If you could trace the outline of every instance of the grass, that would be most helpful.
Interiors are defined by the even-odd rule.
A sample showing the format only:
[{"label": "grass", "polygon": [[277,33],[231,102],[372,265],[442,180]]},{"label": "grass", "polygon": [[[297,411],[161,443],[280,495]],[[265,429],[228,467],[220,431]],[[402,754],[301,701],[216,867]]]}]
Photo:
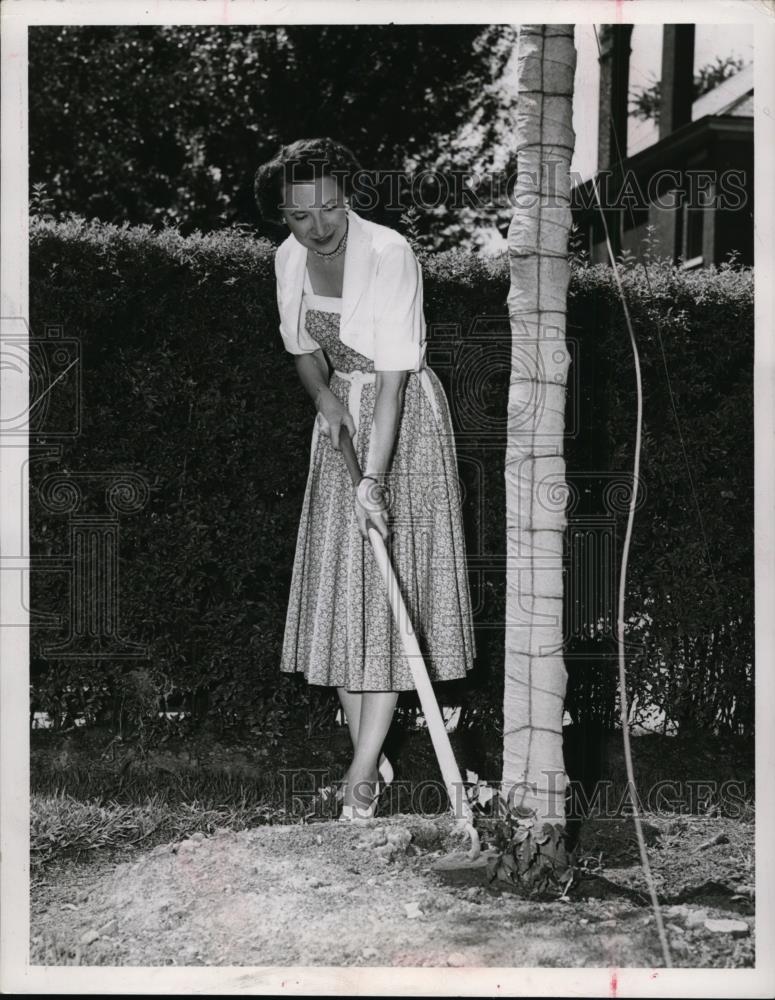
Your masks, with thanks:
[{"label": "grass", "polygon": [[[124,743],[101,731],[33,734],[31,768],[32,787],[31,824],[32,862],[39,865],[57,857],[82,857],[101,849],[151,846],[199,831],[206,833],[219,826],[237,830],[252,826],[299,821],[306,805],[290,796],[288,772],[297,772],[298,788],[310,789],[340,778],[351,753],[349,734],[341,728],[310,739],[304,731],[288,733],[279,744],[267,747],[246,739],[230,741],[201,735],[187,739],[168,739],[147,747]],[[640,788],[646,788],[666,772],[680,778],[748,778],[748,760],[721,747],[642,738],[636,744]],[[438,767],[427,732],[398,733],[400,745],[386,748],[397,767],[396,794],[391,800],[401,811],[412,811],[398,793],[402,783],[413,789],[438,778]],[[467,745],[465,734],[452,733],[452,743],[462,767],[473,767],[485,779],[497,777],[499,769],[494,747]],[[737,814],[740,819],[750,818],[752,806],[750,799]],[[618,778],[618,761],[614,759],[612,775]],[[752,781],[745,781],[749,793],[753,791]],[[571,762],[576,751],[569,746]]]},{"label": "grass", "polygon": [[260,807],[266,803],[282,801],[284,792],[282,776],[272,772],[255,779],[249,776],[188,768],[172,771],[161,769],[128,769],[122,773],[112,771],[75,767],[65,773],[52,773],[37,778],[34,784],[35,790],[40,794],[54,797],[65,794],[79,800],[133,804],[152,798],[171,805],[199,802],[228,804]]},{"label": "grass", "polygon": [[82,801],[64,792],[52,795],[33,794],[31,798],[30,819],[30,853],[33,866],[44,865],[56,859],[79,858],[87,852],[140,846],[147,847],[187,837],[198,831],[209,834],[219,827],[236,831],[288,818],[283,811],[271,806],[246,802],[214,806],[195,800],[189,803],[169,803],[160,796],[149,797],[142,803],[128,805],[115,802],[102,803],[96,800]]}]

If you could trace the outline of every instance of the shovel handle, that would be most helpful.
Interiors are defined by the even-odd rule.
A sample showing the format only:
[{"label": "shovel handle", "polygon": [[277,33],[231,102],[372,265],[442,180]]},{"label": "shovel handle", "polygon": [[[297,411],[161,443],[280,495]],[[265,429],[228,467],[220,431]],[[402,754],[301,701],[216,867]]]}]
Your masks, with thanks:
[{"label": "shovel handle", "polygon": [[[369,538],[386,590],[388,598],[410,668],[431,739],[447,790],[452,808],[462,821],[462,827],[471,839],[471,849],[468,856],[473,861],[480,853],[479,839],[474,824],[474,817],[427,671],[394,571],[383,540],[375,528],[369,527]],[[360,482],[362,473],[349,432],[346,427],[340,426],[339,440],[340,448],[354,486]]]},{"label": "shovel handle", "polygon": [[351,478],[353,486],[357,486],[363,476],[355,451],[351,436],[348,429],[344,425],[340,425],[339,440],[340,448]]}]

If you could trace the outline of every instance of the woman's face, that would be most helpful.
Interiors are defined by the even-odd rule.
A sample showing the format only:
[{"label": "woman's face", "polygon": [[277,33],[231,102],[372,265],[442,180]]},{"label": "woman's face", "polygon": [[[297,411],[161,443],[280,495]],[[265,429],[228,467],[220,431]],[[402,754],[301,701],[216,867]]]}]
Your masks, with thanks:
[{"label": "woman's face", "polygon": [[314,181],[289,184],[284,187],[284,202],[281,212],[290,230],[303,246],[324,252],[331,252],[336,248],[346,231],[346,209],[342,192],[336,180],[325,174]]}]

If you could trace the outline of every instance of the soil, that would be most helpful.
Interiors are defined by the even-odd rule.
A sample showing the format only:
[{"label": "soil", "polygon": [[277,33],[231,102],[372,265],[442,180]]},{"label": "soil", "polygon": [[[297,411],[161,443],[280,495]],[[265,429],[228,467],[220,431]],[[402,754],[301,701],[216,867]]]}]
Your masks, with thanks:
[{"label": "soil", "polygon": [[[653,913],[648,905],[631,831],[608,820],[584,827],[581,844],[590,874],[572,890],[569,901],[535,902],[519,897],[506,882],[488,883],[484,868],[437,871],[433,863],[465,846],[450,817],[397,815],[358,824],[335,822],[263,826],[237,832],[222,829],[123,856],[93,856],[89,863],[59,862],[45,867],[33,883],[31,961],[34,965],[247,966],[659,967],[663,965]],[[664,910],[674,965],[690,967],[737,967],[754,965],[753,872],[753,822],[721,818],[683,817],[650,821],[651,859]],[[736,924],[713,925],[713,918],[732,919]]]}]

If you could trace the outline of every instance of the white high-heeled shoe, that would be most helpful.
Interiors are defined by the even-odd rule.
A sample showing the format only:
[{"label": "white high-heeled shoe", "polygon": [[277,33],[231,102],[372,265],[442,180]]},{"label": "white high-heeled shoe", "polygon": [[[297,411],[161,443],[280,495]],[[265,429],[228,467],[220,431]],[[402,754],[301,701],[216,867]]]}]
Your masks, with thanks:
[{"label": "white high-heeled shoe", "polygon": [[[344,782],[340,780],[334,784],[327,785],[318,789],[313,798],[309,813],[310,817],[317,811],[318,807],[326,807],[332,798],[335,805],[344,799]],[[385,754],[381,754],[378,763],[378,771],[385,788],[391,784],[394,778],[394,771],[392,765]],[[381,790],[378,783],[376,794],[380,794]]]},{"label": "white high-heeled shoe", "polygon": [[344,822],[365,821],[373,819],[375,815],[376,801],[379,795],[377,794],[368,807],[362,807],[352,804],[343,804],[341,812],[337,822]]},{"label": "white high-heeled shoe", "polygon": [[[384,789],[392,783],[394,776],[392,765],[386,756],[382,753],[378,765],[378,773],[383,779],[382,784],[378,778],[375,784],[375,791],[372,799],[368,806],[349,805],[344,804],[338,820],[344,822],[351,822],[355,820],[368,820],[374,818],[378,801]],[[342,788],[342,798],[344,793]]]}]

